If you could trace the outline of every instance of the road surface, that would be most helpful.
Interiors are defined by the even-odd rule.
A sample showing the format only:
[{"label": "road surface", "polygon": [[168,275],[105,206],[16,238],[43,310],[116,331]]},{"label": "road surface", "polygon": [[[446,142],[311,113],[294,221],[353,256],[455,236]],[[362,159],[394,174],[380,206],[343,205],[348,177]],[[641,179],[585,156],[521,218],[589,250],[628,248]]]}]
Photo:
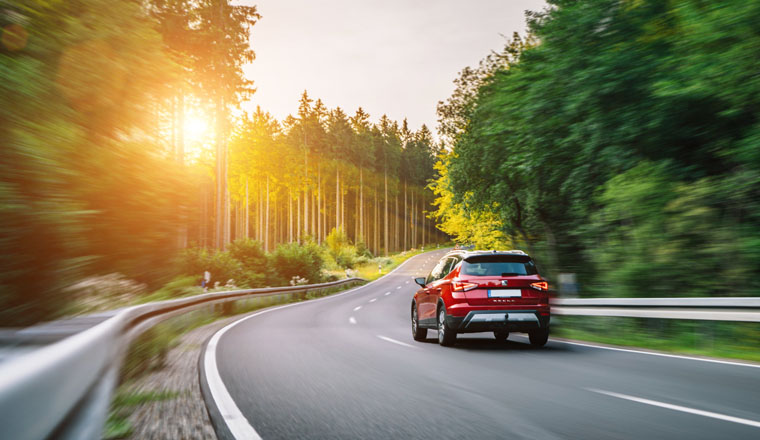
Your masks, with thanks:
[{"label": "road surface", "polygon": [[490,334],[460,335],[455,348],[439,347],[435,331],[430,330],[426,342],[415,342],[411,336],[409,310],[416,286],[411,278],[427,274],[444,251],[435,251],[412,258],[393,273],[349,293],[259,313],[227,328],[206,356],[215,355],[218,376],[242,419],[264,439],[328,438],[353,439],[392,438],[409,439],[514,438],[539,439],[681,439],[760,439],[760,368],[749,365],[713,362],[583,346],[551,340],[542,350],[529,347],[525,336],[514,333],[506,343],[497,343]]}]

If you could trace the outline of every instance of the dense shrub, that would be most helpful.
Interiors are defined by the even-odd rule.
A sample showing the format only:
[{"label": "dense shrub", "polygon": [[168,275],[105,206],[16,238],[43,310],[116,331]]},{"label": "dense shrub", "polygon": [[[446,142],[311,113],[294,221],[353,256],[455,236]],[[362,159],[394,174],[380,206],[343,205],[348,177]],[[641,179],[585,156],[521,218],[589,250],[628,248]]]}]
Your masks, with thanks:
[{"label": "dense shrub", "polygon": [[289,280],[296,276],[306,278],[309,283],[319,283],[322,279],[322,275],[321,271],[324,264],[321,248],[315,242],[307,242],[302,244],[294,243],[283,244],[278,246],[272,254],[272,259],[273,265],[278,274],[281,279]]},{"label": "dense shrub", "polygon": [[238,239],[229,245],[229,255],[240,263],[241,267],[241,271],[235,279],[239,285],[251,288],[282,284],[274,270],[271,263],[270,258],[263,249],[261,242],[249,239]]},{"label": "dense shrub", "polygon": [[242,267],[240,262],[232,257],[228,252],[218,252],[201,248],[192,248],[186,250],[182,255],[181,262],[182,272],[188,275],[196,276],[199,281],[203,277],[204,271],[208,271],[211,275],[210,286],[217,282],[223,285],[230,279],[237,280],[242,273]]},{"label": "dense shrub", "polygon": [[352,246],[344,229],[340,228],[336,229],[334,227],[324,240],[327,247],[328,254],[337,265],[342,268],[354,268],[358,256],[356,247]]}]

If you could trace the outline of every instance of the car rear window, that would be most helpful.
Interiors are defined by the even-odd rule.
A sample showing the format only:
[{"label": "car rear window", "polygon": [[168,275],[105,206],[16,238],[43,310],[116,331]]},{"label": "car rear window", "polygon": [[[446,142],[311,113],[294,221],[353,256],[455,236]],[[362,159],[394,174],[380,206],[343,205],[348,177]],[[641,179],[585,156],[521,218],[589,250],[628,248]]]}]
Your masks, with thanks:
[{"label": "car rear window", "polygon": [[476,276],[505,276],[534,275],[538,273],[537,269],[531,258],[527,256],[511,255],[479,255],[466,258],[462,264],[460,272],[462,274]]}]

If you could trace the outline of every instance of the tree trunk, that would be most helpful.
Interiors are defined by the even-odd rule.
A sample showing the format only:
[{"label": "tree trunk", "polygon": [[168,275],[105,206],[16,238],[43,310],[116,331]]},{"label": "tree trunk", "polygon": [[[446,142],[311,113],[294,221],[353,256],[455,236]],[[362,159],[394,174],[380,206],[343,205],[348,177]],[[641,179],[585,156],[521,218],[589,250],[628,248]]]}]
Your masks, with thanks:
[{"label": "tree trunk", "polygon": [[269,202],[270,198],[269,189],[269,176],[267,173],[266,180],[266,204],[265,227],[265,231],[264,242],[265,240],[264,250],[268,253],[269,247]]},{"label": "tree trunk", "polygon": [[411,208],[410,212],[411,218],[410,232],[411,236],[411,248],[416,248],[416,232],[417,234],[416,227],[416,211],[415,198],[414,189],[411,192]]},{"label": "tree trunk", "polygon": [[404,182],[404,220],[403,222],[404,226],[404,230],[403,234],[404,238],[403,245],[403,250],[409,249],[408,246],[407,233],[409,221],[408,218],[408,209],[407,188],[407,184],[408,183]]},{"label": "tree trunk", "polygon": [[365,242],[364,237],[365,230],[364,227],[364,216],[363,193],[363,170],[364,169],[360,168],[360,188],[359,186],[360,199],[359,214],[360,212],[359,225],[359,239],[363,242]]},{"label": "tree trunk", "polygon": [[395,219],[394,238],[394,251],[399,251],[399,241],[400,237],[399,228],[399,218],[398,203],[398,199],[400,191],[399,183],[397,180],[396,189],[395,203],[394,214]]},{"label": "tree trunk", "polygon": [[340,223],[340,190],[339,192],[340,184],[340,180],[339,169],[336,161],[336,194],[335,201],[336,211],[335,224],[336,229],[340,228],[341,224]]},{"label": "tree trunk", "polygon": [[388,195],[387,174],[387,170],[385,170],[384,177],[384,234],[383,241],[384,251],[384,255],[388,256],[388,250],[389,246],[388,241],[389,228],[388,219]]},{"label": "tree trunk", "polygon": [[301,242],[301,201],[300,203],[301,197],[301,193],[299,190],[297,198],[297,231],[296,236],[299,243]]},{"label": "tree trunk", "polygon": [[246,198],[245,203],[245,231],[244,236],[246,239],[249,238],[249,190],[248,181],[246,178],[245,190],[245,194]]}]

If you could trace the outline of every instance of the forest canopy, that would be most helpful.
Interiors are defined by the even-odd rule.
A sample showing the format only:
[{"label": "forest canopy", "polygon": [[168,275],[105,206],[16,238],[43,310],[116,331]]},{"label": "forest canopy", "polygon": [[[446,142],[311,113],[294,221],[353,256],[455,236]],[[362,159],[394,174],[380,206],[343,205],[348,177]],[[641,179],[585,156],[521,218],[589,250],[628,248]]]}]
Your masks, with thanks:
[{"label": "forest canopy", "polygon": [[701,2],[685,1],[551,0],[546,11],[528,14],[528,37],[513,36],[502,52],[490,55],[477,67],[462,70],[453,96],[439,104],[439,131],[446,143],[446,152],[437,165],[441,172],[432,186],[437,196],[437,222],[444,231],[482,247],[521,246],[535,254],[552,280],[561,272],[578,273],[583,294],[607,296],[661,296],[758,295],[760,291],[760,84],[756,62],[760,58],[759,3],[739,1]]}]

